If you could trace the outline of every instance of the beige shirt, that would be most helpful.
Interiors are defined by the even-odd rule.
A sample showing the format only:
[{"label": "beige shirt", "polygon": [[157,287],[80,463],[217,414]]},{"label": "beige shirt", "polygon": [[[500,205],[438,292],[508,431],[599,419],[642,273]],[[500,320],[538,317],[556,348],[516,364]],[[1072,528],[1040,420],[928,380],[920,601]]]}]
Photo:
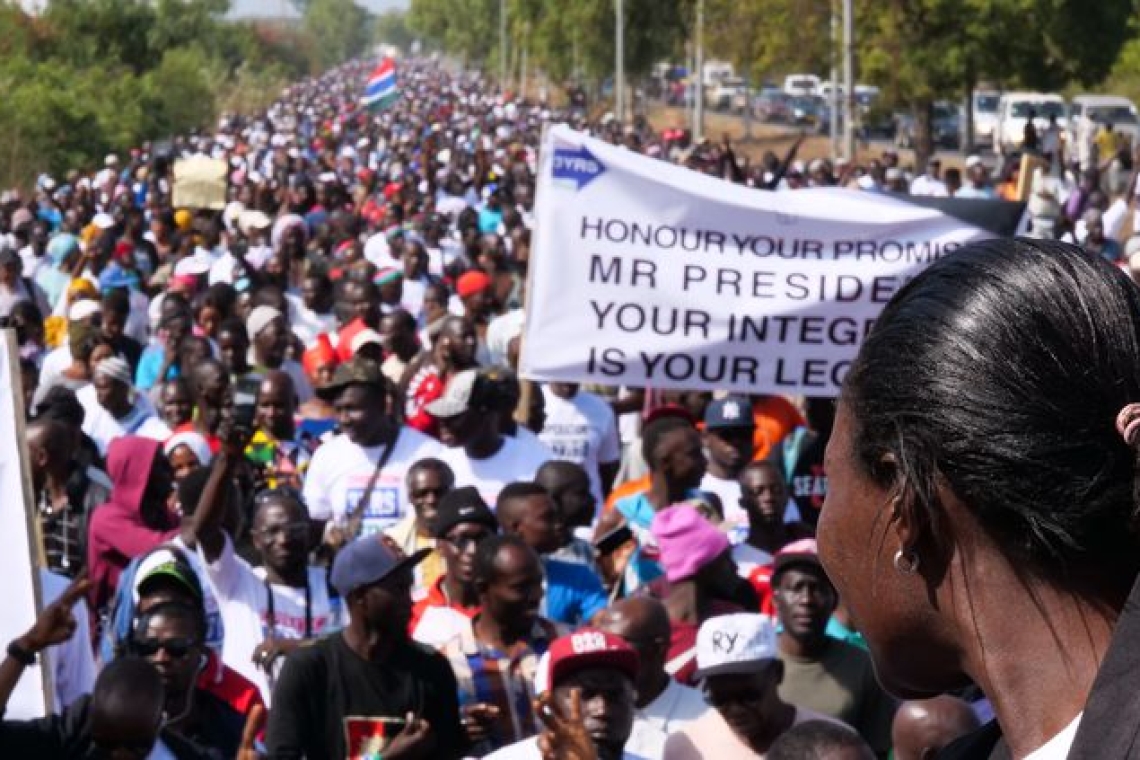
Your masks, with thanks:
[{"label": "beige shirt", "polygon": [[[764,759],[766,755],[752,750],[732,729],[716,709],[710,709],[703,715],[667,739],[663,755],[664,760],[733,760]],[[821,720],[834,723],[839,722],[826,716],[797,707],[792,726],[812,720]]]}]

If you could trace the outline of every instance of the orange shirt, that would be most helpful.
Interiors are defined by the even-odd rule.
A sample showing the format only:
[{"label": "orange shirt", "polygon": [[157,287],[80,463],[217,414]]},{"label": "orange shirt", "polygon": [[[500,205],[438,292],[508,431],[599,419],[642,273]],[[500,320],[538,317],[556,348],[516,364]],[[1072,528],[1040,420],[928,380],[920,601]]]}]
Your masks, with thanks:
[{"label": "orange shirt", "polygon": [[792,403],[783,396],[771,395],[758,398],[753,404],[753,412],[755,424],[754,443],[754,461],[760,461],[767,458],[775,446],[797,427],[806,425],[804,418]]},{"label": "orange shirt", "polygon": [[608,512],[612,510],[618,501],[626,497],[634,495],[641,492],[648,491],[651,483],[650,474],[646,475],[620,484],[614,487],[605,502],[603,511]]}]

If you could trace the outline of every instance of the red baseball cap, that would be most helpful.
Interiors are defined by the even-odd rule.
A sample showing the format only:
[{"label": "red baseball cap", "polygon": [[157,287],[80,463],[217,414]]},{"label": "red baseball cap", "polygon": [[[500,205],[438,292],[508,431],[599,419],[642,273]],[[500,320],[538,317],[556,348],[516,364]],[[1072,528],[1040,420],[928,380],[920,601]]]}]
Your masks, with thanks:
[{"label": "red baseball cap", "polygon": [[584,628],[554,640],[543,658],[546,662],[545,667],[540,666],[535,685],[536,692],[541,693],[554,688],[571,675],[586,668],[597,667],[613,668],[633,680],[638,676],[639,662],[637,652],[622,638],[613,634],[595,629]]},{"label": "red baseball cap", "polygon": [[486,289],[491,286],[491,282],[489,276],[480,270],[473,270],[464,273],[458,278],[456,292],[459,297],[463,298]]}]

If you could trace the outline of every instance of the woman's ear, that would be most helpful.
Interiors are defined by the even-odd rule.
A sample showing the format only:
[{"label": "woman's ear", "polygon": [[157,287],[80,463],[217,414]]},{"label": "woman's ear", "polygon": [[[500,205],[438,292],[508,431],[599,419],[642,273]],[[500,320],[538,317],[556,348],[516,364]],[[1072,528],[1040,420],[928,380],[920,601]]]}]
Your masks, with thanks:
[{"label": "woman's ear", "polygon": [[908,552],[923,539],[926,527],[926,522],[914,487],[900,468],[896,455],[890,451],[882,455],[877,469],[889,477],[893,484],[888,493],[888,502],[886,506],[891,527],[898,540],[899,549],[904,552]]}]

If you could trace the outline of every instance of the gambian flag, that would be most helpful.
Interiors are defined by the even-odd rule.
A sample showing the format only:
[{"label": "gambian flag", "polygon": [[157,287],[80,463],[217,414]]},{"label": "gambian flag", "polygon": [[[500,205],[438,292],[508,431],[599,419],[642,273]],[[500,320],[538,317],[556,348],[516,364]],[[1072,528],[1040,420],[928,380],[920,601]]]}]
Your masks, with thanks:
[{"label": "gambian flag", "polygon": [[395,63],[391,57],[385,57],[369,76],[361,101],[362,105],[373,110],[380,110],[392,104],[398,98],[397,75]]}]

